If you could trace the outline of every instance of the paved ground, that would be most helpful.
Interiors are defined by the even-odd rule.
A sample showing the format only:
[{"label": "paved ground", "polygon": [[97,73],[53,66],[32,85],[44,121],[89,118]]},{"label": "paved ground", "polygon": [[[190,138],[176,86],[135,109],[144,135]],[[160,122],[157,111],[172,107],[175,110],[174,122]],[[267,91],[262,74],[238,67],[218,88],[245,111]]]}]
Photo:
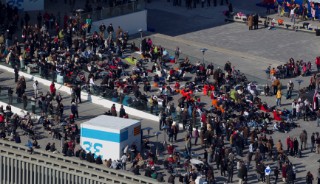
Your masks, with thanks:
[{"label": "paved ground", "polygon": [[[222,15],[222,11],[226,10],[226,6],[205,8],[199,8],[187,11],[185,7],[173,7],[164,0],[148,3],[149,12],[148,23],[156,32],[165,34],[167,35],[154,34],[149,36],[154,40],[154,44],[159,44],[170,49],[175,49],[176,45],[180,47],[183,53],[194,56],[194,60],[202,60],[202,53],[198,50],[204,47],[208,49],[205,55],[205,60],[223,66],[228,59],[238,68],[252,78],[260,83],[267,83],[264,71],[269,64],[276,66],[285,62],[291,57],[298,59],[310,60],[313,62],[319,51],[320,43],[315,36],[310,34],[283,30],[276,30],[270,31],[265,29],[261,29],[254,31],[248,31],[247,27],[243,24],[232,23],[226,24]],[[304,150],[302,159],[294,158],[289,159],[298,167],[298,183],[305,183],[304,179],[306,172],[310,170],[316,177],[316,169],[319,165],[314,161],[319,159],[319,155]],[[280,139],[284,141],[288,134],[293,137],[298,136],[303,129],[307,130],[309,134],[315,131],[319,131],[314,122],[306,122],[298,121],[302,128],[297,128],[291,131],[287,134],[279,133],[272,134],[274,140]],[[79,106],[81,116],[80,123],[96,115],[102,114],[106,110],[96,105],[86,102]],[[256,7],[257,0],[251,0],[244,3],[241,1],[233,1],[235,9],[244,12],[258,12],[263,13],[265,9]],[[0,75],[0,79],[4,80],[1,85],[13,85],[12,79],[13,75],[6,72]],[[150,126],[157,130],[157,123],[143,120],[142,127]],[[267,101],[269,104],[274,105],[275,101],[274,97],[263,98],[263,101]],[[46,138],[41,141],[42,145],[51,140],[49,134],[43,134]],[[177,145],[183,146],[182,137],[184,133],[180,133],[178,138],[180,141]],[[216,171],[215,175],[220,184],[224,180]],[[254,176],[254,172],[250,172],[250,183],[255,183]],[[284,107],[290,108],[291,101],[283,101]],[[307,86],[309,79],[305,76],[303,86]],[[69,105],[70,98],[65,98],[66,104]],[[202,97],[203,101],[208,102],[208,97]],[[5,96],[1,94],[1,100],[6,100]],[[40,84],[41,88],[48,90],[48,88]],[[201,153],[199,147],[195,147],[198,153]],[[31,87],[30,81],[27,86]],[[294,84],[296,90],[298,85]],[[157,139],[153,138],[150,140],[154,141]],[[286,79],[283,84],[287,83]],[[68,97],[64,93],[63,96]]]}]

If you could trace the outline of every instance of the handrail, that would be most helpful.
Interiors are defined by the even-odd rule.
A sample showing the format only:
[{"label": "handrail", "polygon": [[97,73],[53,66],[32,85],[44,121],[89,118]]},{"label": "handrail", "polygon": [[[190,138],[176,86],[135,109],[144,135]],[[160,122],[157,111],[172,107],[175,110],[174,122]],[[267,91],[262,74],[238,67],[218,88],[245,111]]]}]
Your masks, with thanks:
[{"label": "handrail", "polygon": [[[119,182],[124,184],[139,183],[150,184],[159,183],[154,180],[141,176],[136,176],[132,174],[118,171],[113,169],[108,168],[98,165],[68,157],[64,157],[61,155],[52,153],[37,149],[33,150],[33,154],[28,153],[28,148],[10,141],[0,140],[0,153],[9,153],[5,156],[13,155],[17,158],[21,158],[28,162],[36,164],[44,164],[49,167],[53,167],[56,169],[65,169],[66,172],[74,174],[81,176],[88,175],[92,177],[91,179],[98,180],[103,180],[104,182],[109,181],[114,181]],[[97,176],[98,174],[98,178],[93,176]],[[79,167],[78,169],[74,167]]]}]

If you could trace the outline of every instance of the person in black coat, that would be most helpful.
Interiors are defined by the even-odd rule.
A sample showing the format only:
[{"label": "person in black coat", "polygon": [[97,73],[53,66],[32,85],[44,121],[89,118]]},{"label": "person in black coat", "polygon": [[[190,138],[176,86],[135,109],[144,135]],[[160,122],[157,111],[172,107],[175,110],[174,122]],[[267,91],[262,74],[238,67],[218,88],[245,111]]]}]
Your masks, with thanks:
[{"label": "person in black coat", "polygon": [[254,29],[258,29],[259,18],[258,14],[255,14],[253,17],[253,21]]},{"label": "person in black coat", "polygon": [[124,108],[122,104],[119,112],[119,117],[122,118],[126,115],[125,109]]},{"label": "person in black coat", "polygon": [[171,174],[168,179],[168,183],[173,184],[175,183],[175,176]]}]

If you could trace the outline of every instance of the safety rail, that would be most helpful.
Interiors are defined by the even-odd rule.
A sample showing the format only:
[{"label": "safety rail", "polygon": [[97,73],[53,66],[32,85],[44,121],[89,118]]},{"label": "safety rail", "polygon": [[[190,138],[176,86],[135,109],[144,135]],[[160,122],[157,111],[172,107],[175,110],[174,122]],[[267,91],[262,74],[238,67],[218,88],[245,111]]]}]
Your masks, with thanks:
[{"label": "safety rail", "polygon": [[132,174],[119,171],[108,168],[102,166],[79,160],[69,157],[65,157],[61,155],[48,152],[38,149],[34,149],[32,154],[28,153],[29,149],[25,146],[20,145],[13,142],[4,140],[0,140],[0,155],[8,157],[15,159],[20,159],[27,163],[43,165],[48,168],[59,170],[63,169],[63,172],[81,177],[85,177],[100,183],[115,183],[128,184],[137,183],[149,184],[158,183],[157,181],[141,176],[136,176]]}]

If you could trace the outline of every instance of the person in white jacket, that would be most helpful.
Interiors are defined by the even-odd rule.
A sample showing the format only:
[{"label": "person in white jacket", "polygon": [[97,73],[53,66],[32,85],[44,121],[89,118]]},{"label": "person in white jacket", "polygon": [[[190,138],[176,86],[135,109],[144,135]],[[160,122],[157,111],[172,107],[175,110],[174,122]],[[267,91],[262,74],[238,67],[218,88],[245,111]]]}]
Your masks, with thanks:
[{"label": "person in white jacket", "polygon": [[34,98],[36,99],[38,95],[39,85],[38,86],[38,82],[36,79],[33,84],[34,94]]}]

